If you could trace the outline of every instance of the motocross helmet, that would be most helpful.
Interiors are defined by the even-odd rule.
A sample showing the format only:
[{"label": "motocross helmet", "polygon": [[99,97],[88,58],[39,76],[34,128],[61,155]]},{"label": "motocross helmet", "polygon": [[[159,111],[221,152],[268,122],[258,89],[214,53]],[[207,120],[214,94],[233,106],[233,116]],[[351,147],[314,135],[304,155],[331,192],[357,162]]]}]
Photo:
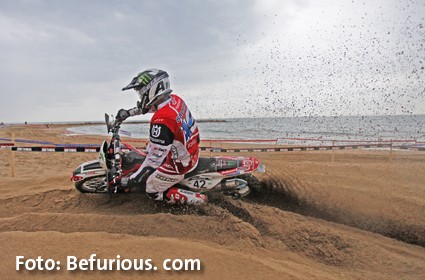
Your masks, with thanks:
[{"label": "motocross helmet", "polygon": [[148,113],[152,106],[157,105],[158,98],[164,96],[169,95],[172,91],[170,88],[169,75],[164,71],[156,69],[149,69],[139,73],[136,77],[135,76],[132,80],[127,86],[121,90],[124,91],[130,89],[135,89],[140,97],[141,101],[137,103],[137,107],[141,109],[141,113],[144,114]]}]

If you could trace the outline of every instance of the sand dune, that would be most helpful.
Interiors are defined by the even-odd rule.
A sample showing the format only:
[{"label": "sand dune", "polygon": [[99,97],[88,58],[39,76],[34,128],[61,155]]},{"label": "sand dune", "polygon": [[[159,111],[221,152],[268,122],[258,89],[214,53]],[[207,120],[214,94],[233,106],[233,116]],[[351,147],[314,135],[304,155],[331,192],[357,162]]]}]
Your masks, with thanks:
[{"label": "sand dune", "polygon": [[[16,171],[15,178],[10,178],[10,151],[0,150],[2,181],[0,185],[0,245],[2,249],[0,279],[40,278],[63,279],[128,279],[136,277],[154,279],[307,279],[425,279],[425,178],[425,152],[375,151],[371,150],[264,153],[255,154],[267,167],[267,172],[260,175],[265,192],[240,201],[221,197],[213,198],[208,205],[196,208],[157,205],[141,194],[109,196],[81,194],[75,190],[69,179],[72,169],[82,162],[96,158],[95,154],[66,153],[31,153],[19,152],[15,153]],[[165,258],[199,258],[202,262],[202,271],[182,272],[152,271],[76,272],[62,271],[41,272],[15,271],[15,257],[20,254],[29,257],[41,256],[65,262],[66,256],[72,255],[86,259],[94,253],[103,258],[114,258],[118,255],[128,258],[151,258],[159,265]],[[18,138],[74,143],[99,143],[98,137],[65,137],[61,135],[62,128],[23,127],[14,129]],[[8,137],[8,128],[0,128],[0,137]]]}]

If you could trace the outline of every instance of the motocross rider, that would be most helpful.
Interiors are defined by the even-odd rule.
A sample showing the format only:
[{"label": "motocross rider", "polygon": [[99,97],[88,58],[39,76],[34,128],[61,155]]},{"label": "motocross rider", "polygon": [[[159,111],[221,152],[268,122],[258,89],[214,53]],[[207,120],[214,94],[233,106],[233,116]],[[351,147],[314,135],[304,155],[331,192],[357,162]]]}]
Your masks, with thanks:
[{"label": "motocross rider", "polygon": [[140,73],[126,86],[122,90],[134,89],[138,94],[141,100],[137,102],[137,107],[128,110],[120,109],[115,118],[121,122],[131,116],[149,113],[154,113],[150,122],[150,142],[147,147],[147,157],[138,170],[131,175],[127,186],[142,186],[146,183],[146,193],[152,199],[160,201],[164,200],[170,203],[200,204],[205,203],[207,198],[205,195],[181,189],[173,186],[184,179],[184,175],[195,169],[198,163],[200,136],[196,122],[184,101],[178,96],[171,92],[168,72],[156,69],[149,69]]}]

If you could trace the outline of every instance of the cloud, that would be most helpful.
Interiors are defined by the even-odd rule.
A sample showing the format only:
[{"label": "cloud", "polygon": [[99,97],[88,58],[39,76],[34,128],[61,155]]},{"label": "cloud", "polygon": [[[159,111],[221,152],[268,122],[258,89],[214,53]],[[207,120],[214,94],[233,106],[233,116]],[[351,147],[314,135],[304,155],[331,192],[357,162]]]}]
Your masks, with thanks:
[{"label": "cloud", "polygon": [[[424,53],[424,5],[413,1],[408,4],[384,0],[367,3],[352,1],[225,1],[99,1],[4,1],[0,15],[0,84],[2,84],[0,112],[0,121],[54,121],[101,119],[104,110],[114,111],[136,104],[136,94],[121,93],[120,89],[138,72],[146,68],[156,67],[168,70],[175,92],[185,97],[192,106],[195,115],[203,117],[247,117],[350,114],[424,113],[424,58],[419,54]],[[17,108],[26,113],[17,115]]]}]

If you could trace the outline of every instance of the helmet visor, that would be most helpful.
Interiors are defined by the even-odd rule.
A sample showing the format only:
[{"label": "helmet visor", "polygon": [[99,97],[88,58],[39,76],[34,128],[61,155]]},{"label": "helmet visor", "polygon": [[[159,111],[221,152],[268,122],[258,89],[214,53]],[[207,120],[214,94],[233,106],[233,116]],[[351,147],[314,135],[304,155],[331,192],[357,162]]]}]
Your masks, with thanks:
[{"label": "helmet visor", "polygon": [[141,87],[138,82],[138,77],[136,77],[138,76],[134,77],[130,83],[126,86],[123,89],[122,87],[122,91],[124,91],[129,89],[138,88],[136,87]]}]

